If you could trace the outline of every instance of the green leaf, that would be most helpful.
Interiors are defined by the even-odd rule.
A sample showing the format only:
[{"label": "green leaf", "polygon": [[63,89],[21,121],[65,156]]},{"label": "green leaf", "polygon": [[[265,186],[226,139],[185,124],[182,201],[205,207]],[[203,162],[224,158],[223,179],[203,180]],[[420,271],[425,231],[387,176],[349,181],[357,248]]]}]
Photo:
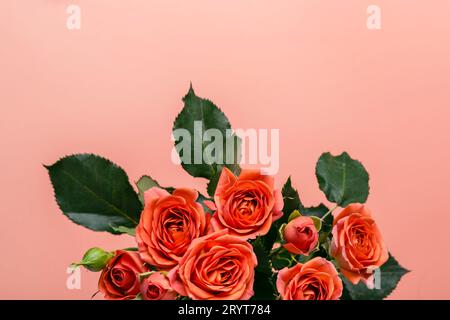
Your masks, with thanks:
[{"label": "green leaf", "polygon": [[342,207],[352,203],[363,203],[367,200],[369,192],[369,176],[362,164],[358,161],[353,159],[344,151],[340,156],[334,156],[329,153],[322,154],[317,163],[316,168],[316,176],[318,180],[320,189],[324,192],[329,201],[337,204]]},{"label": "green leaf", "polygon": [[313,221],[315,227],[317,231],[320,231],[322,227],[322,223],[321,219],[315,216],[311,216],[311,218]]},{"label": "green leaf", "polygon": [[111,225],[133,228],[138,224],[142,207],[138,197],[130,183],[124,170],[105,158],[90,154],[76,154],[61,159],[51,166],[46,166],[54,189],[56,201],[64,214],[75,223],[95,231],[106,231],[117,234]]},{"label": "green leaf", "polygon": [[136,183],[136,185],[139,191],[138,197],[141,202],[144,207],[144,195],[145,191],[146,191],[153,187],[160,187],[157,181],[147,175],[143,175]]},{"label": "green leaf", "polygon": [[252,299],[257,300],[275,300],[276,294],[274,283],[274,276],[271,269],[269,254],[265,247],[261,237],[258,237],[252,244],[256,257],[257,255],[258,265],[255,269],[255,273],[254,290],[255,293]]},{"label": "green leaf", "polygon": [[299,197],[297,190],[292,187],[291,178],[290,176],[282,189],[282,194],[284,203],[283,210],[282,210],[284,214],[277,222],[280,224],[287,222],[289,216],[294,210],[298,210],[302,213],[304,207]]},{"label": "green leaf", "polygon": [[207,186],[207,192],[210,197],[214,197],[215,191],[217,187],[220,177],[222,170],[222,166],[216,166],[215,172],[213,176],[211,177],[209,182]]},{"label": "green leaf", "polygon": [[163,187],[155,180],[149,176],[148,175],[144,175],[135,183],[139,191],[138,195],[142,205],[143,206],[145,205],[145,201],[144,196],[145,192],[153,187],[158,187],[165,190],[170,193],[171,193],[176,189],[172,187]]},{"label": "green leaf", "polygon": [[271,269],[268,257],[269,253],[269,252],[265,247],[263,242],[262,241],[262,237],[257,237],[252,243],[253,249],[258,259],[258,265],[256,269],[261,272],[268,274],[272,274]]},{"label": "green leaf", "polygon": [[342,276],[345,287],[345,293],[341,299],[364,300],[381,300],[385,298],[393,292],[400,280],[402,276],[409,272],[409,271],[404,268],[400,265],[398,263],[392,255],[389,255],[389,258],[386,263],[381,266],[380,271],[381,276],[380,280],[380,288],[369,289],[365,284],[360,281],[356,286],[352,284]]},{"label": "green leaf", "polygon": [[262,242],[265,248],[269,253],[273,247],[274,244],[280,236],[280,229],[282,224],[279,224],[277,220],[276,222],[272,223],[272,225],[268,233],[263,237],[262,238]]},{"label": "green leaf", "polygon": [[[236,173],[240,170],[239,166],[241,141],[237,136],[231,133],[231,126],[229,121],[225,114],[210,100],[197,97],[191,85],[189,91],[183,99],[184,107],[175,120],[173,127],[173,131],[180,129],[185,129],[190,135],[190,144],[186,143],[189,147],[190,155],[182,155],[186,150],[180,148],[176,148],[182,160],[182,166],[189,174],[195,177],[203,177],[211,180],[219,171],[217,165],[223,165],[229,168],[232,172]],[[209,163],[204,159],[205,149],[214,142],[215,137],[211,137],[212,142],[204,140],[205,131],[209,129],[215,129],[222,134],[222,141],[217,142],[222,148],[222,152],[214,154],[216,159],[210,159]],[[234,156],[227,159],[226,155],[227,151],[227,145],[233,145]],[[175,145],[183,146],[183,141],[184,137],[174,135],[176,140]],[[195,153],[196,145],[200,149],[196,160]],[[200,126],[194,124],[199,122]]]},{"label": "green leaf", "polygon": [[317,206],[308,207],[304,207],[301,213],[306,216],[315,216],[319,218],[321,218],[330,210],[322,203]]},{"label": "green leaf", "polygon": [[[287,224],[288,223],[283,223],[278,229],[279,239],[280,237],[281,242],[284,242],[285,241],[284,236],[284,230]],[[272,247],[273,249],[273,244]]]},{"label": "green leaf", "polygon": [[297,210],[295,210],[289,215],[288,219],[288,223],[289,222],[294,219],[303,215]]},{"label": "green leaf", "polygon": [[276,252],[272,257],[271,259],[272,265],[276,270],[280,270],[284,268],[285,267],[289,267],[293,265],[294,261],[293,262],[293,257],[294,255],[290,253],[290,252],[283,248],[279,248]]},{"label": "green leaf", "polygon": [[111,225],[111,229],[112,228],[114,232],[119,233],[124,233],[134,237],[135,235],[135,228],[131,228],[122,226],[117,226]]}]

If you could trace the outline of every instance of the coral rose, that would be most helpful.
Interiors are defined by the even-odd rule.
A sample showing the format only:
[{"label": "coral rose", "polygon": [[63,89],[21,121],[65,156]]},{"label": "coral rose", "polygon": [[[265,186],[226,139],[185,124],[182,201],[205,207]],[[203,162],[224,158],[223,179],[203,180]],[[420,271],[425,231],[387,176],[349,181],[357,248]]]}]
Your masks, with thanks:
[{"label": "coral rose", "polygon": [[159,272],[155,272],[146,278],[142,280],[140,288],[142,297],[145,300],[176,300],[177,294],[170,286],[168,278],[163,274]]},{"label": "coral rose", "polygon": [[247,239],[252,239],[260,235],[265,235],[269,230],[273,221],[282,216],[283,200],[280,190],[274,190],[274,180],[272,176],[261,175],[258,170],[242,170],[240,177],[235,177],[231,171],[226,168],[224,168],[219,179],[214,198],[217,209],[211,221],[211,225],[214,230],[228,229],[231,234]]},{"label": "coral rose", "polygon": [[388,258],[388,253],[378,228],[369,211],[363,204],[350,204],[337,215],[334,220],[332,233],[333,237],[331,245],[331,254],[336,260],[343,275],[355,285],[361,280],[371,288],[373,285],[373,271],[378,268],[386,262]]},{"label": "coral rose", "polygon": [[290,268],[285,268],[279,271],[276,285],[282,300],[338,300],[342,294],[343,288],[342,282],[333,264],[322,257],[317,257],[302,264],[300,263]]},{"label": "coral rose", "polygon": [[205,234],[207,223],[205,213],[201,205],[196,202],[198,195],[197,191],[190,189],[176,189],[171,195],[167,191],[157,187],[153,187],[144,193],[145,205],[140,220],[139,224],[136,229],[136,238],[142,259],[152,265],[162,269],[169,269],[177,265],[189,246],[192,240]]},{"label": "coral rose", "polygon": [[172,288],[182,295],[197,300],[246,300],[253,296],[254,269],[257,264],[257,260],[251,245],[240,237],[229,235],[227,230],[221,230],[195,240],[191,243],[189,248],[177,267],[171,270],[168,275]]},{"label": "coral rose", "polygon": [[140,258],[138,253],[131,251],[117,250],[113,258],[108,263],[101,273],[99,281],[99,291],[103,293],[106,299],[124,300],[129,299],[134,299],[140,291],[139,274],[148,270],[143,266],[144,262]]},{"label": "coral rose", "polygon": [[283,231],[283,236],[285,241],[284,248],[290,252],[296,254],[300,254],[307,255],[316,248],[318,241],[318,232],[311,217],[303,216],[299,216],[288,223],[285,227]]}]

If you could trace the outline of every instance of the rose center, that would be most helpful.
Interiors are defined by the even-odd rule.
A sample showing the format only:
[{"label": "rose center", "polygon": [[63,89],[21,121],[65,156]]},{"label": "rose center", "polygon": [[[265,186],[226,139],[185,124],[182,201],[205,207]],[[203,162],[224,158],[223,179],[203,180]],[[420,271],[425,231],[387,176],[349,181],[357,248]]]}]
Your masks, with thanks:
[{"label": "rose center", "polygon": [[112,276],[115,282],[118,283],[122,282],[124,278],[124,274],[122,270],[121,270],[116,269],[112,271]]},{"label": "rose center", "polygon": [[239,210],[240,214],[245,216],[252,215],[255,211],[255,209],[257,205],[257,201],[252,197],[247,196],[240,201],[237,209]]},{"label": "rose center", "polygon": [[120,268],[113,268],[111,271],[110,276],[113,284],[117,286],[117,287],[125,290],[129,288],[132,284],[135,278],[135,277],[131,271],[129,270],[124,269]]},{"label": "rose center", "polygon": [[312,232],[311,228],[307,227],[297,227],[296,229],[297,233],[307,235],[305,236],[310,237],[312,236]]},{"label": "rose center", "polygon": [[158,298],[161,294],[162,289],[157,285],[156,284],[152,284],[148,286],[147,293],[148,298],[153,299],[154,299]]},{"label": "rose center", "polygon": [[358,250],[360,252],[364,254],[368,254],[370,251],[370,244],[369,246],[370,241],[368,238],[368,234],[362,230],[358,228],[356,228],[353,233],[352,240],[353,246],[355,246]]},{"label": "rose center", "polygon": [[303,295],[306,300],[315,300],[319,299],[320,295],[320,284],[315,281],[309,283],[303,291]]},{"label": "rose center", "polygon": [[172,210],[168,216],[164,223],[164,228],[168,236],[168,240],[176,246],[177,245],[184,242],[189,229],[189,222],[186,218],[185,214],[179,210]]}]

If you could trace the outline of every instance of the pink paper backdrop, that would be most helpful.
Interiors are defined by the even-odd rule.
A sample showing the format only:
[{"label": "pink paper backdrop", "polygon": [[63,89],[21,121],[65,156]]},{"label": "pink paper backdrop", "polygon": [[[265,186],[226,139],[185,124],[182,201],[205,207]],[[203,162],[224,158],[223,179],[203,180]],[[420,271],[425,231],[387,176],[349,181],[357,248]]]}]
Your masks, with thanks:
[{"label": "pink paper backdrop", "polygon": [[[44,164],[51,164],[63,155],[80,152],[94,152],[110,158],[125,168],[132,181],[147,172],[164,184],[189,185],[203,189],[204,182],[190,177],[170,161],[170,134],[172,122],[182,106],[181,100],[191,80],[199,95],[210,98],[222,107],[236,128],[279,128],[281,141],[280,169],[277,179],[279,186],[291,174],[304,202],[312,205],[324,200],[314,176],[314,164],[322,151],[340,152],[346,150],[364,163],[371,175],[371,193],[368,203],[378,222],[391,251],[405,267],[414,271],[405,276],[391,298],[406,299],[450,299],[449,223],[450,139],[449,117],[450,97],[450,4],[449,0],[419,1],[401,0],[293,1],[231,0],[226,1],[72,0],[1,0],[0,5],[0,187],[1,207],[0,248],[0,298],[43,298],[70,299],[89,298],[96,289],[97,275],[82,271],[82,290],[66,290],[66,265],[79,258],[86,249],[95,245],[110,249],[133,245],[133,239],[89,231],[70,222],[57,208]],[[366,28],[366,7],[371,4],[380,5],[382,12],[382,29],[374,32]],[[82,30],[69,31],[66,27],[66,8],[71,3],[81,5]]]}]

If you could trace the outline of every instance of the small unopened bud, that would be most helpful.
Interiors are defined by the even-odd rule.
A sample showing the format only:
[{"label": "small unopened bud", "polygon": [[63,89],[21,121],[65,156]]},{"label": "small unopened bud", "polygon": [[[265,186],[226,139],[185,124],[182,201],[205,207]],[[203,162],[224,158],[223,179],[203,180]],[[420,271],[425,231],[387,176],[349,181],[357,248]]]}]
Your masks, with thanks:
[{"label": "small unopened bud", "polygon": [[88,250],[84,255],[81,261],[77,263],[73,263],[72,266],[76,267],[79,266],[83,266],[90,271],[97,272],[102,270],[106,266],[108,262],[114,255],[112,252],[107,252],[100,248],[95,247]]}]

